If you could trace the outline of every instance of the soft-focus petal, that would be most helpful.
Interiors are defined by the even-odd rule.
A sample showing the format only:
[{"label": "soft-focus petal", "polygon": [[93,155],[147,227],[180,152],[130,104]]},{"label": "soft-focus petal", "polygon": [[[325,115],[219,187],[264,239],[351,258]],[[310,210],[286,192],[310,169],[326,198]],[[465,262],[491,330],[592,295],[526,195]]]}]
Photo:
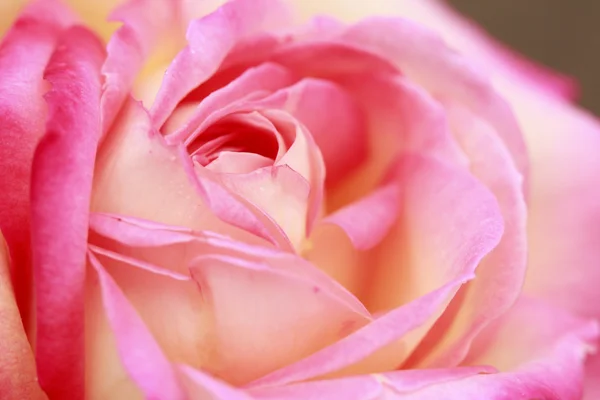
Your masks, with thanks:
[{"label": "soft-focus petal", "polygon": [[[524,290],[528,294],[539,297],[579,315],[600,319],[600,296],[596,282],[600,282],[600,250],[597,244],[600,240],[600,160],[598,153],[600,146],[600,124],[595,117],[543,94],[524,90],[505,84],[504,91],[511,99],[523,128],[530,151],[533,168],[528,229],[529,239],[529,261]],[[598,367],[591,369],[588,381],[593,391],[599,376]],[[592,363],[598,364],[598,355]],[[590,391],[589,398],[595,398]]]},{"label": "soft-focus petal", "polygon": [[[56,44],[60,32],[73,21],[70,12],[53,2],[37,1],[27,7],[11,29],[3,38],[0,48],[0,140],[0,194],[0,226],[10,247],[12,263],[11,273],[18,303],[25,321],[26,326],[30,325],[31,282],[29,243],[30,237],[29,227],[30,187],[31,166],[35,147],[44,132],[46,113],[46,105],[42,96],[46,89],[43,79],[43,72]],[[1,7],[12,2],[3,2]]]},{"label": "soft-focus petal", "polygon": [[52,87],[46,95],[49,110],[46,131],[35,152],[32,170],[31,208],[33,260],[37,319],[36,358],[41,385],[50,397],[59,399],[83,396],[85,254],[87,241],[88,221],[94,163],[101,131],[99,106],[101,87],[100,68],[105,56],[101,44],[92,32],[80,27],[73,27],[63,33],[45,72],[45,77]]},{"label": "soft-focus petal", "polygon": [[0,344],[0,393],[2,398],[11,399],[45,399],[46,397],[41,390],[37,381],[35,363],[32,350],[25,333],[10,281],[8,249],[0,232],[0,335],[1,339]]}]

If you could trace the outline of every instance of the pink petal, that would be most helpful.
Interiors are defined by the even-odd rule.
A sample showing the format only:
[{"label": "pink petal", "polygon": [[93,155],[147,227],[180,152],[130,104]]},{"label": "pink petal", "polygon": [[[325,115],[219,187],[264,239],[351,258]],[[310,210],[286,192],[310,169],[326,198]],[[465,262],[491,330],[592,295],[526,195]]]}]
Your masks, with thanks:
[{"label": "pink petal", "polygon": [[218,173],[241,174],[250,173],[259,169],[268,167],[272,165],[273,160],[263,156],[254,153],[240,152],[222,151],[217,158],[208,165],[207,168],[212,171]]},{"label": "pink petal", "polygon": [[102,100],[103,131],[106,132],[115,119],[133,86],[134,80],[158,43],[160,39],[172,33],[173,27],[179,25],[178,12],[180,7],[179,0],[130,0],[114,11],[109,19],[123,22],[123,26],[112,36],[107,47],[108,56],[102,68],[102,73],[105,78]]},{"label": "pink petal", "polygon": [[505,312],[515,302],[521,291],[527,267],[526,208],[521,187],[522,180],[506,148],[489,124],[462,108],[448,103],[447,110],[454,131],[458,141],[471,162],[471,171],[495,196],[499,204],[505,224],[504,233],[499,245],[483,260],[478,270],[478,279],[462,290],[465,296],[460,296],[455,300],[457,304],[456,313],[451,313],[434,327],[430,334],[405,367],[413,366],[428,367],[447,367],[457,365],[467,352],[471,340],[485,325]]},{"label": "pink petal", "polygon": [[[321,152],[327,171],[327,180],[328,184],[334,184],[358,167],[366,159],[368,150],[366,126],[363,111],[342,87],[328,81],[312,80],[304,79],[304,86],[298,88],[296,92],[290,95],[290,104],[286,109],[290,113],[307,128]],[[340,151],[339,144],[342,139],[344,143],[344,151]]]},{"label": "pink petal", "polygon": [[[242,200],[236,199],[219,184],[195,173],[187,153],[182,154],[178,148],[165,144],[163,138],[151,127],[149,117],[140,105],[130,100],[114,127],[104,141],[99,151],[94,186],[93,211],[116,213],[199,230],[208,229],[219,231],[253,242],[258,241],[247,231],[256,233],[260,236],[270,238],[271,234],[263,224],[273,225],[271,221],[262,220],[245,206]],[[224,222],[230,222],[247,230],[239,229]],[[196,184],[201,188],[197,192]]]},{"label": "pink petal", "polygon": [[152,120],[157,126],[161,126],[183,97],[214,74],[226,56],[238,42],[255,34],[273,27],[284,26],[288,20],[286,8],[281,3],[270,0],[232,0],[213,13],[191,23],[188,29],[187,37],[189,44],[176,58],[167,71],[163,83],[151,110]]},{"label": "pink petal", "polygon": [[412,152],[429,155],[451,164],[467,166],[467,161],[451,134],[443,107],[428,93],[404,77],[396,75],[385,76],[368,76],[348,78],[342,82],[343,86],[360,101],[367,118],[369,130],[369,157],[356,174],[328,193],[328,206],[336,209],[368,195],[380,184],[395,157],[403,152]]},{"label": "pink petal", "polygon": [[246,97],[254,92],[272,92],[283,88],[295,82],[294,75],[286,69],[276,64],[270,63],[265,63],[256,67],[248,69],[237,78],[224,87],[210,93],[206,98],[201,101],[185,124],[172,134],[167,136],[168,143],[178,143],[185,140],[190,142],[190,135],[212,114],[220,109],[229,105]]},{"label": "pink petal", "polygon": [[546,304],[528,299],[521,299],[507,314],[484,330],[473,346],[472,355],[468,361],[475,363],[489,363],[500,368],[502,373],[474,376],[461,380],[427,387],[405,398],[423,400],[444,398],[471,399],[534,399],[532,398],[575,400],[581,398],[584,358],[598,337],[598,328],[597,324],[575,318],[556,308],[551,307]]},{"label": "pink petal", "polygon": [[31,347],[27,339],[10,280],[9,267],[9,258],[8,249],[0,232],[0,338],[1,336],[0,347],[0,392],[5,399],[42,399],[47,398],[41,390],[37,381],[35,363]]},{"label": "pink petal", "polygon": [[415,390],[434,384],[461,379],[481,373],[487,373],[495,370],[485,367],[465,367],[446,370],[411,370],[395,371],[379,374],[362,375],[336,379],[311,381],[279,386],[262,387],[248,390],[256,400],[278,399],[338,399],[353,400],[374,399],[395,398],[398,394]]},{"label": "pink petal", "polygon": [[[368,286],[361,296],[371,311],[376,312],[393,309],[398,313],[405,312],[419,322],[404,330],[398,327],[398,336],[387,337],[384,341],[377,336],[386,334],[385,328],[375,327],[369,333],[372,347],[361,346],[361,358],[353,359],[341,350],[350,351],[345,346],[328,355],[326,363],[324,352],[321,358],[307,359],[305,363],[280,373],[288,383],[288,374],[296,379],[296,373],[303,378],[332,372],[344,367],[343,374],[353,374],[374,371],[384,371],[398,366],[407,358],[442,312],[450,299],[458,289],[457,278],[472,275],[484,256],[496,246],[502,235],[502,219],[495,198],[463,168],[449,166],[431,157],[406,155],[399,159],[394,178],[401,191],[402,197],[400,221],[382,242],[365,259],[363,285]],[[412,305],[427,302],[429,308],[417,312],[411,310]],[[439,287],[445,287],[444,295],[435,295]],[[327,366],[330,362],[333,366],[321,371],[316,366]],[[389,313],[380,318],[384,322]],[[436,298],[429,303],[428,297]],[[278,376],[273,382],[280,382]],[[413,332],[403,337],[409,330]],[[313,374],[313,368],[319,372]]]},{"label": "pink petal", "polygon": [[306,179],[286,165],[262,168],[246,174],[223,175],[222,180],[227,187],[267,214],[281,227],[296,249],[300,249],[306,237],[306,224],[311,186]]},{"label": "pink petal", "polygon": [[473,22],[458,13],[444,1],[434,0],[413,1],[409,0],[402,0],[395,3],[391,12],[417,21],[435,30],[454,48],[472,59],[493,74],[501,74],[522,86],[527,85],[533,89],[543,91],[549,94],[570,99],[576,96],[578,91],[576,82],[570,78],[525,58],[496,40]]},{"label": "pink petal", "polygon": [[422,297],[410,303],[389,312],[333,344],[295,363],[291,364],[252,382],[248,387],[253,388],[287,384],[325,375],[362,360],[377,350],[391,343],[424,323],[448,298],[462,283],[473,277],[469,275],[465,275]]},{"label": "pink petal", "polygon": [[[600,282],[600,252],[597,244],[600,239],[600,205],[599,199],[600,161],[597,154],[600,147],[600,125],[595,117],[541,93],[526,91],[507,84],[503,89],[510,98],[523,128],[530,151],[532,162],[532,183],[528,222],[529,248],[528,271],[525,282],[524,291],[532,296],[539,297],[579,315],[596,319],[600,317],[600,298],[596,282]],[[590,375],[588,381],[598,380],[598,375]]]},{"label": "pink petal", "polygon": [[397,221],[400,210],[400,188],[394,184],[389,184],[379,188],[366,197],[345,207],[326,217],[321,223],[328,224],[334,224],[343,229],[353,243],[354,247],[360,250],[367,250],[379,244]]},{"label": "pink petal", "polygon": [[[108,247],[100,251],[110,273],[124,290],[170,359],[203,369],[230,382],[244,382],[275,369],[337,340],[370,320],[370,315],[355,298],[313,266],[295,255],[253,246],[206,233],[191,234],[167,227],[160,228],[140,221],[128,221],[96,216],[93,229],[106,225],[103,234],[110,234],[114,242],[102,242]],[[170,272],[189,266],[200,290],[192,283],[172,280]],[[146,247],[151,243],[147,238],[153,237],[154,247]],[[127,242],[114,243],[122,238]],[[122,255],[114,255],[115,249]]]},{"label": "pink petal", "polygon": [[110,324],[116,338],[120,358],[130,377],[140,388],[147,398],[166,399],[181,399],[185,398],[173,368],[135,310],[131,305],[119,287],[95,257],[90,252],[89,257],[91,263],[99,277],[102,294],[103,304]]},{"label": "pink petal", "polygon": [[[492,87],[484,75],[467,59],[451,51],[437,35],[422,26],[400,18],[375,17],[364,20],[352,26],[339,38],[347,43],[373,52],[391,60],[409,77],[417,82],[435,96],[461,103],[475,114],[486,120],[502,139],[513,157],[519,171],[524,177],[526,186],[528,177],[528,159],[524,141],[516,121],[507,103]],[[412,40],[396,40],[392,38],[409,37]]]},{"label": "pink petal", "polygon": [[188,392],[191,398],[200,400],[208,398],[234,400],[252,400],[254,397],[249,396],[243,391],[235,388],[207,374],[186,365],[180,365],[179,368],[183,375],[193,382],[194,386],[189,388]]},{"label": "pink petal", "polygon": [[[370,319],[356,306],[348,307],[343,288],[333,286],[325,277],[320,277],[323,285],[303,270],[313,267],[292,256],[284,258],[256,261],[224,256],[202,256],[192,267],[192,271],[214,316],[214,334],[218,338],[217,359],[204,368],[235,383],[245,383],[308,355],[346,336],[349,332],[362,326]],[[236,332],[245,332],[241,336]]]},{"label": "pink petal", "polygon": [[36,150],[32,170],[31,202],[33,263],[36,286],[37,322],[36,360],[42,386],[50,397],[83,396],[83,354],[85,251],[87,240],[89,205],[96,149],[100,135],[100,67],[105,55],[101,44],[91,32],[79,27],[74,27],[64,32],[45,72],[45,77],[53,87],[45,96],[48,103],[49,114],[46,132]]},{"label": "pink petal", "polygon": [[0,134],[0,170],[2,174],[0,181],[0,226],[9,245],[12,259],[11,272],[17,301],[26,325],[30,324],[31,293],[30,240],[29,202],[31,167],[35,147],[44,132],[46,119],[46,106],[42,96],[46,89],[43,80],[43,72],[53,51],[60,32],[74,19],[67,10],[54,2],[36,1],[22,11],[21,15],[9,32],[4,35],[0,47],[0,123],[2,127]]}]

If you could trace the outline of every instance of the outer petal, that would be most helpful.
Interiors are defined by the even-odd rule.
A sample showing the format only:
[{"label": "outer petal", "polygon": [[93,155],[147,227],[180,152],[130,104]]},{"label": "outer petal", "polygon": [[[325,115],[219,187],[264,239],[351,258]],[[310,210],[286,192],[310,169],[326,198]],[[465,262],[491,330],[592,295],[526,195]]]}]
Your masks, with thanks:
[{"label": "outer petal", "polygon": [[[389,59],[395,63],[408,77],[417,82],[436,97],[458,102],[489,123],[503,141],[514,159],[518,170],[524,176],[525,188],[528,183],[528,159],[526,147],[517,122],[508,104],[492,87],[486,76],[482,74],[475,64],[451,51],[439,37],[427,29],[410,21],[398,18],[388,18],[383,17],[367,19],[348,28],[340,37],[344,42],[366,49]],[[398,37],[410,37],[412,40],[392,40]]]},{"label": "outer petal", "polygon": [[[533,167],[529,219],[529,262],[524,291],[531,295],[539,297],[582,316],[600,319],[600,296],[596,282],[600,282],[600,250],[597,245],[600,239],[600,160],[597,155],[600,150],[600,124],[594,117],[545,95],[506,85],[504,89],[513,102],[518,117],[523,127],[530,151]],[[598,369],[591,369],[590,384],[599,379]]]},{"label": "outer petal", "polygon": [[469,362],[478,363],[491,363],[497,366],[503,371],[497,374],[482,375],[444,384],[430,386],[401,398],[425,400],[444,398],[507,400],[547,399],[552,400],[576,400],[581,398],[584,359],[598,337],[598,328],[597,324],[575,318],[558,309],[530,299],[521,299],[507,314],[486,329],[474,344]]},{"label": "outer petal", "polygon": [[482,262],[478,270],[478,279],[468,286],[454,301],[453,311],[445,315],[436,325],[405,367],[414,367],[415,363],[422,367],[445,367],[457,365],[464,356],[473,337],[488,323],[502,314],[514,303],[521,291],[527,266],[526,217],[526,209],[521,186],[521,177],[517,171],[508,152],[489,124],[462,108],[452,104],[446,104],[447,112],[457,139],[471,162],[471,173],[488,187],[498,201],[505,223],[504,234],[499,244]]},{"label": "outer petal", "polygon": [[472,58],[485,69],[494,73],[508,74],[511,80],[518,80],[520,85],[527,85],[535,89],[541,90],[553,95],[569,98],[574,97],[577,93],[576,83],[571,79],[533,62],[517,54],[494,39],[475,24],[458,14],[443,0],[372,0],[368,4],[357,2],[349,3],[342,0],[327,0],[316,2],[308,2],[300,0],[296,0],[295,4],[303,17],[308,18],[316,14],[325,13],[350,22],[354,22],[366,17],[377,15],[394,15],[410,18],[435,30],[454,48]]},{"label": "outer petal", "polygon": [[[35,146],[43,134],[46,114],[46,106],[42,96],[44,92],[43,71],[53,51],[58,36],[63,28],[72,21],[71,14],[54,2],[45,2],[39,1],[26,8],[11,30],[4,36],[0,49],[0,122],[2,126],[0,137],[0,224],[10,248],[12,265],[11,270],[17,300],[26,324],[29,325],[31,286],[30,256],[29,251],[30,232],[29,199],[31,166]],[[13,4],[15,2],[2,2],[2,6]]]},{"label": "outer petal", "polygon": [[7,248],[1,233],[0,234],[0,335],[2,339],[0,343],[0,391],[3,399],[30,399],[34,400],[47,398],[38,386],[34,357],[25,333],[10,281],[8,248]]},{"label": "outer petal", "polygon": [[53,87],[46,96],[49,108],[49,116],[46,133],[36,150],[32,170],[32,240],[34,275],[36,284],[37,322],[36,358],[41,384],[51,398],[83,398],[84,306],[85,250],[87,239],[89,207],[95,154],[100,135],[100,67],[105,55],[101,44],[91,32],[79,27],[74,27],[64,32],[44,74]]}]

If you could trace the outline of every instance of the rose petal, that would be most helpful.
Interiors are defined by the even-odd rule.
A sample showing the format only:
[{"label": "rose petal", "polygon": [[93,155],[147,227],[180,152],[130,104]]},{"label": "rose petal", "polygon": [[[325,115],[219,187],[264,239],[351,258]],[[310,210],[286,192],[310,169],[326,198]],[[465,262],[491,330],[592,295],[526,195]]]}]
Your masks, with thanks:
[{"label": "rose petal", "polygon": [[[369,314],[355,298],[317,269],[297,256],[233,241],[229,239],[208,234],[193,235],[168,228],[147,228],[137,223],[97,216],[106,222],[112,221],[112,228],[104,229],[104,234],[111,234],[114,241],[123,238],[126,242],[104,244],[124,255],[115,257],[104,249],[101,253],[109,256],[105,264],[138,310],[163,348],[170,358],[210,372],[230,382],[244,382],[288,363],[337,340],[370,320]],[[176,282],[166,276],[189,264],[200,291],[191,283]],[[146,237],[162,237],[164,245],[156,248],[130,247],[125,243],[147,245]],[[144,260],[158,263],[149,268],[144,264]],[[165,268],[165,273],[152,273],[158,268]],[[155,296],[156,290],[161,292],[160,299]],[[141,261],[130,262],[133,256]],[[294,333],[281,336],[282,331]],[[102,227],[96,221],[92,227]],[[179,310],[173,314],[174,306]]]},{"label": "rose petal", "polygon": [[[577,95],[577,85],[572,79],[523,57],[499,42],[474,23],[454,10],[451,5],[444,1],[438,0],[424,0],[420,1],[402,0],[391,2],[384,0],[374,0],[366,7],[356,4],[342,6],[335,1],[329,0],[310,5],[314,7],[318,6],[320,12],[326,12],[343,18],[347,20],[354,20],[374,15],[395,15],[410,18],[435,30],[454,48],[468,56],[488,71],[493,73],[508,74],[513,81],[518,80],[518,85],[530,85],[533,89],[542,90],[553,95],[570,99]],[[305,4],[300,4],[298,8],[307,14],[318,10],[304,10]]]},{"label": "rose petal", "polygon": [[246,174],[223,175],[222,180],[229,189],[243,197],[247,201],[264,211],[268,215],[281,227],[296,249],[300,249],[306,237],[306,225],[311,186],[302,176],[286,165],[262,168]]},{"label": "rose petal", "polygon": [[123,22],[123,26],[112,36],[107,47],[107,58],[102,68],[102,73],[105,79],[102,101],[103,132],[106,132],[115,119],[120,108],[126,100],[136,77],[161,40],[165,41],[165,37],[174,36],[173,27],[179,25],[178,13],[180,5],[178,0],[169,1],[143,0],[130,0],[113,11],[110,18],[112,20]]},{"label": "rose petal", "polygon": [[[248,231],[269,238],[271,234],[263,224],[272,222],[262,219],[246,208],[246,204],[235,198],[216,182],[211,182],[196,173],[190,165],[189,155],[180,153],[180,149],[165,144],[162,137],[151,127],[149,117],[141,105],[129,100],[116,125],[104,141],[99,151],[94,182],[94,196],[92,204],[92,211],[108,212],[148,219],[169,224],[184,226],[199,230],[210,229],[223,232],[251,242],[261,241],[258,237],[253,237]],[[221,217],[226,221],[248,229],[244,231],[222,221],[217,217]],[[200,185],[201,191],[197,191],[194,185]],[[202,185],[210,185],[211,190],[202,187]],[[132,201],[132,199],[143,199],[143,201]]]},{"label": "rose petal", "polygon": [[447,104],[447,112],[457,139],[471,162],[471,171],[495,196],[499,204],[505,224],[504,233],[499,245],[483,260],[478,270],[478,279],[462,289],[464,293],[455,299],[456,307],[439,321],[405,367],[448,367],[457,365],[468,350],[470,341],[484,326],[510,308],[521,292],[527,265],[526,208],[521,187],[522,178],[518,172],[506,148],[489,124],[462,108],[452,104]]},{"label": "rose petal", "polygon": [[100,137],[100,67],[105,55],[100,42],[90,31],[80,27],[73,27],[63,33],[45,72],[45,77],[53,87],[45,96],[50,109],[46,131],[35,152],[32,170],[31,204],[32,240],[34,275],[36,284],[37,322],[36,359],[41,384],[50,397],[63,398],[83,395],[84,313],[85,248],[87,240],[89,205],[96,148]]},{"label": "rose petal", "polygon": [[[461,103],[475,114],[486,120],[496,131],[497,135],[501,137],[514,159],[519,171],[524,177],[524,186],[528,186],[528,158],[525,144],[518,125],[507,102],[495,91],[486,78],[476,66],[467,59],[451,51],[437,35],[422,26],[400,18],[375,17],[364,20],[350,27],[341,35],[340,40],[378,54],[392,61],[409,77],[417,82],[435,96]],[[412,40],[394,40],[399,37],[410,37]]]},{"label": "rose petal", "polygon": [[273,27],[284,26],[288,20],[286,16],[287,12],[285,6],[277,1],[267,0],[234,0],[227,3],[217,10],[203,18],[192,22],[188,28],[187,37],[189,44],[175,59],[167,71],[165,78],[151,109],[152,121],[158,126],[162,125],[181,99],[195,87],[199,85],[211,76],[217,69],[226,56],[237,43],[250,36],[259,32]]},{"label": "rose petal", "polygon": [[359,250],[367,250],[380,243],[397,221],[401,206],[400,189],[396,184],[388,184],[379,188],[366,197],[345,207],[326,217],[321,223],[326,224],[334,224],[343,229],[350,239],[355,248]]},{"label": "rose petal", "polygon": [[98,275],[102,294],[103,305],[116,340],[120,358],[130,377],[140,388],[147,398],[184,399],[185,397],[177,379],[176,372],[161,350],[148,330],[117,284],[105,270],[95,256],[89,253],[90,262]]},{"label": "rose petal", "polygon": [[243,391],[235,388],[207,374],[186,365],[180,365],[179,370],[194,384],[188,387],[188,394],[191,398],[200,400],[209,398],[233,400],[251,400],[254,398],[249,396]]},{"label": "rose petal", "polygon": [[447,381],[452,381],[461,379],[481,373],[486,373],[494,371],[488,367],[465,367],[446,370],[413,370],[395,371],[379,374],[364,375],[335,379],[304,382],[280,386],[262,387],[248,390],[257,400],[286,399],[294,400],[309,399],[337,399],[354,400],[373,399],[394,398],[401,393],[416,390],[426,386]]},{"label": "rose petal", "polygon": [[45,399],[46,397],[41,390],[37,381],[35,363],[32,350],[25,333],[10,280],[9,267],[9,254],[1,232],[0,235],[0,336],[2,340],[0,344],[0,389],[0,393],[7,398],[22,399]]},{"label": "rose petal", "polygon": [[405,398],[424,400],[453,396],[462,399],[530,399],[534,398],[575,400],[581,398],[581,384],[583,377],[583,363],[586,355],[590,350],[590,345],[596,341],[599,333],[597,324],[575,318],[557,309],[540,302],[522,298],[508,313],[495,323],[484,330],[474,345],[472,355],[468,361],[476,363],[488,362],[498,366],[505,371],[497,374],[480,375],[449,383],[429,386]]},{"label": "rose petal", "polygon": [[167,136],[168,143],[178,143],[185,140],[190,143],[190,137],[197,128],[212,114],[220,109],[246,97],[254,92],[272,92],[283,88],[295,82],[294,75],[286,69],[274,63],[265,63],[247,70],[227,85],[212,92],[204,99],[200,102],[188,119],[178,130]]},{"label": "rose petal", "polygon": [[391,343],[422,324],[433,314],[462,283],[472,278],[472,276],[466,275],[414,301],[389,312],[333,344],[299,361],[282,368],[250,383],[249,387],[254,388],[287,384],[325,375],[362,360],[377,350]]},{"label": "rose petal", "polygon": [[[10,247],[12,261],[11,273],[15,290],[15,295],[26,326],[31,324],[31,293],[30,226],[29,218],[31,165],[35,147],[45,130],[46,106],[42,96],[46,89],[43,80],[43,72],[56,44],[60,32],[73,21],[72,15],[64,8],[52,2],[37,1],[25,8],[9,32],[4,35],[0,49],[0,122],[2,126],[0,133],[0,170],[4,176],[0,179],[0,226]],[[2,2],[2,8],[12,3]]]}]

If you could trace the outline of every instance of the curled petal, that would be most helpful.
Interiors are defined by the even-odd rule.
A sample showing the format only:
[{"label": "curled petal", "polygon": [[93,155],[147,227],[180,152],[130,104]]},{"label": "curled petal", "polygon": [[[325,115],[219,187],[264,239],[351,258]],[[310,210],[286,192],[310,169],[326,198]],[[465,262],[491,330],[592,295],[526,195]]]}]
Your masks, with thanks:
[{"label": "curled petal", "polygon": [[162,85],[151,109],[152,120],[158,127],[163,124],[179,102],[186,95],[216,72],[218,68],[234,46],[244,39],[259,32],[270,28],[284,25],[287,20],[285,7],[277,1],[253,0],[234,0],[227,3],[214,12],[200,19],[193,21],[188,28],[187,37],[189,44],[175,59],[167,71]]}]

